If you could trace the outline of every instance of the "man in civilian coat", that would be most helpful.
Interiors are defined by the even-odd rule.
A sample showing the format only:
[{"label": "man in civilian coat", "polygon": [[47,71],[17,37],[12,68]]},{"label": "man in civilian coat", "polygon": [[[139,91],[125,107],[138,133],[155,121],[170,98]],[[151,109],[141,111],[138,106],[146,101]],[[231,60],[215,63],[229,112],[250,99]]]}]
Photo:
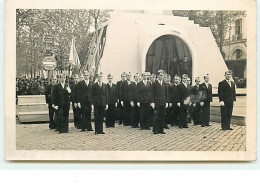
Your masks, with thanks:
[{"label": "man in civilian coat", "polygon": [[122,91],[122,85],[125,80],[126,80],[126,74],[124,71],[121,75],[121,80],[117,82],[116,86],[117,88],[117,96],[118,100],[117,100],[119,111],[119,124],[120,126],[123,122],[124,114],[124,109],[123,104],[121,104],[123,94]]},{"label": "man in civilian coat", "polygon": [[137,86],[138,91],[137,92],[137,106],[140,107],[140,129],[142,130],[147,129],[145,130],[150,130],[150,123],[149,123],[151,119],[151,109],[150,105],[151,101],[151,89],[152,85],[150,81],[147,80],[147,79],[150,75],[150,73],[149,72],[145,72],[144,74],[143,72],[143,80],[138,83]]},{"label": "man in civilian coat", "polygon": [[97,74],[97,82],[93,85],[92,92],[94,108],[95,126],[95,134],[105,134],[103,131],[103,125],[105,110],[109,109],[108,108],[107,97],[107,87],[102,81],[103,74],[100,72],[101,73]]},{"label": "man in civilian coat", "polygon": [[201,113],[200,98],[201,98],[200,96],[201,94],[199,90],[200,82],[200,81],[199,77],[196,77],[195,80],[195,84],[192,88],[191,86],[191,96],[190,94],[191,100],[191,102],[192,106],[191,104],[192,109],[191,114],[194,124],[195,125],[200,125],[201,123]]},{"label": "man in civilian coat", "polygon": [[112,84],[113,77],[110,73],[107,77],[108,81],[107,86],[107,96],[108,108],[106,112],[106,127],[115,127],[115,109],[117,106],[117,89],[115,84],[113,82]]},{"label": "man in civilian coat", "polygon": [[49,122],[50,120],[49,127],[51,129],[55,129],[57,127],[54,116],[54,110],[55,110],[52,105],[53,103],[52,96],[53,92],[53,88],[57,81],[57,76],[55,75],[53,75],[51,79],[51,84],[47,85],[46,88],[45,93],[46,103],[48,104],[49,112]]},{"label": "man in civilian coat", "polygon": [[179,94],[178,85],[179,77],[177,76],[174,77],[174,82],[172,86],[170,86],[169,103],[170,101],[169,105],[171,109],[171,126],[177,126],[179,125],[180,117],[180,107]]},{"label": "man in civilian coat", "polygon": [[78,106],[81,110],[82,117],[80,125],[81,131],[83,132],[87,130],[88,131],[93,131],[91,123],[91,112],[93,108],[92,103],[92,88],[93,84],[91,83],[89,79],[90,77],[90,73],[87,71],[85,71],[84,74],[84,80],[78,83],[78,89],[77,96]]},{"label": "man in civilian coat", "polygon": [[140,112],[139,106],[137,104],[138,97],[137,99],[138,91],[138,86],[137,86],[139,82],[139,75],[138,73],[134,75],[134,82],[130,84],[130,92],[131,100],[130,104],[132,108],[131,109],[131,122],[132,128],[139,128]]},{"label": "man in civilian coat", "polygon": [[124,108],[124,125],[126,126],[130,126],[131,124],[131,106],[130,101],[131,103],[131,97],[130,86],[133,82],[131,80],[131,73],[129,72],[126,76],[127,80],[122,83],[122,96],[121,94],[122,99],[121,104]]},{"label": "man in civilian coat", "polygon": [[204,83],[200,84],[199,89],[202,93],[202,97],[200,102],[201,110],[201,125],[202,127],[207,126],[212,126],[209,124],[210,118],[210,102],[212,102],[212,86],[209,82],[210,77],[209,77],[208,73],[205,77],[204,75]]},{"label": "man in civilian coat", "polygon": [[77,95],[78,91],[78,87],[79,77],[76,73],[74,76],[74,82],[71,86],[71,98],[73,110],[74,120],[74,126],[79,129],[80,127],[81,115],[80,111],[81,111],[79,107],[78,106],[78,97]]},{"label": "man in civilian coat", "polygon": [[71,90],[68,83],[65,83],[66,75],[67,74],[61,74],[60,79],[60,83],[54,86],[53,91],[53,99],[54,109],[56,109],[58,118],[57,117],[58,125],[58,129],[59,133],[68,133],[69,129],[68,127],[69,119],[70,102]]},{"label": "man in civilian coat", "polygon": [[187,113],[190,103],[190,91],[187,82],[188,75],[187,74],[183,74],[182,77],[182,81],[179,85],[178,87],[179,91],[179,95],[180,107],[180,121],[179,128],[188,128],[187,119]]},{"label": "man in civilian coat", "polygon": [[158,80],[156,81],[152,84],[151,97],[151,105],[154,110],[154,120],[153,133],[156,134],[160,133],[161,134],[165,134],[163,126],[164,122],[164,118],[165,108],[169,107],[168,106],[168,95],[165,83],[163,82],[164,74],[165,74],[164,70],[159,70],[158,73]]},{"label": "man in civilian coat", "polygon": [[222,130],[232,130],[234,129],[230,128],[231,116],[232,118],[233,105],[236,100],[236,94],[235,87],[235,83],[231,81],[232,73],[232,72],[233,71],[229,70],[225,72],[225,79],[218,84],[218,92],[221,109],[221,124]]}]

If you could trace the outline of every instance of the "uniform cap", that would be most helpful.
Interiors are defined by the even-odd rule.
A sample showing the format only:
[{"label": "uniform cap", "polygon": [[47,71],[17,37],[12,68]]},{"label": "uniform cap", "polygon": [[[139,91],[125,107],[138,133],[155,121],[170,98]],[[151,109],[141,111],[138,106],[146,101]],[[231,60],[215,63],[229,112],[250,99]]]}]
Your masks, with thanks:
[{"label": "uniform cap", "polygon": [[225,76],[227,74],[232,75],[232,71],[230,70],[229,70],[225,72]]},{"label": "uniform cap", "polygon": [[110,74],[108,74],[107,78],[112,78],[114,77]]}]

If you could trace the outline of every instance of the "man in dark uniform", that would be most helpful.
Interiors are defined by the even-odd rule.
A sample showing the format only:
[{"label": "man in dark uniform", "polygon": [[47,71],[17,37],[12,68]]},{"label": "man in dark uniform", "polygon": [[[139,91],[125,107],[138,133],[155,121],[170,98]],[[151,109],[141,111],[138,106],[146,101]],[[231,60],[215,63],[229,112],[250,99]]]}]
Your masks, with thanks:
[{"label": "man in dark uniform", "polygon": [[233,71],[229,70],[225,72],[225,79],[218,84],[218,92],[221,109],[221,124],[222,130],[232,130],[234,129],[230,128],[231,116],[232,118],[233,105],[236,100],[236,94],[235,87],[235,83],[231,81],[232,76],[232,72]]},{"label": "man in dark uniform", "polygon": [[165,83],[163,81],[164,76],[165,72],[163,70],[159,70],[158,73],[158,80],[156,81],[152,84],[151,99],[151,105],[154,110],[154,122],[153,133],[155,134],[162,133],[160,134],[165,134],[163,126],[164,122],[164,118],[165,108],[169,107],[168,106],[168,95]]},{"label": "man in dark uniform", "polygon": [[[151,114],[150,121],[150,127],[153,127],[154,117],[154,110],[150,105],[150,113],[151,111],[150,116]],[[153,82],[154,84],[156,80],[156,75],[154,74],[152,74],[150,80],[152,86]]]},{"label": "man in dark uniform", "polygon": [[58,129],[59,133],[68,133],[69,129],[68,127],[69,119],[70,102],[70,98],[71,90],[68,83],[65,83],[66,75],[67,74],[61,74],[60,79],[60,83],[54,86],[53,91],[53,99],[54,109],[58,110],[57,111],[58,117],[57,119],[58,123]]},{"label": "man in dark uniform", "polygon": [[[190,101],[190,105],[188,107],[187,118],[187,122],[188,124],[191,123],[192,119],[192,112],[194,107],[192,105]],[[187,82],[187,87],[190,93],[192,85],[191,84],[191,80],[189,76],[188,75]]]},{"label": "man in dark uniform", "polygon": [[92,103],[92,88],[93,84],[91,83],[89,79],[90,77],[90,73],[87,71],[85,71],[84,74],[84,80],[78,83],[78,89],[77,96],[78,106],[81,110],[82,116],[80,127],[82,132],[86,131],[85,130],[89,131],[93,131],[91,123],[91,112],[93,108]]},{"label": "man in dark uniform", "polygon": [[151,119],[151,109],[150,105],[151,101],[151,90],[152,84],[147,79],[150,75],[150,73],[149,72],[145,72],[144,74],[143,72],[143,80],[138,83],[137,88],[138,89],[137,94],[137,106],[140,107],[140,129],[143,130],[145,129],[150,130],[150,123],[149,123]]},{"label": "man in dark uniform", "polygon": [[108,108],[106,112],[106,127],[115,127],[115,109],[117,106],[117,89],[115,84],[113,82],[112,84],[113,77],[110,73],[107,78],[108,79],[107,88],[107,96]]},{"label": "man in dark uniform", "polygon": [[116,85],[117,89],[117,96],[118,100],[117,100],[119,112],[119,124],[120,126],[123,122],[124,114],[124,109],[123,104],[120,103],[123,102],[122,99],[123,94],[122,91],[122,85],[123,83],[126,79],[126,74],[125,72],[121,74],[121,81],[118,81]]},{"label": "man in dark uniform", "polygon": [[122,83],[122,98],[121,105],[123,105],[124,109],[124,125],[126,126],[130,126],[131,124],[131,104],[130,106],[131,99],[130,86],[133,82],[131,80],[131,74],[130,72],[126,75],[127,79],[127,80]]},{"label": "man in dark uniform", "polygon": [[130,104],[132,108],[131,109],[131,122],[132,128],[139,128],[139,124],[140,114],[139,106],[137,106],[137,102],[138,98],[137,97],[138,93],[138,89],[137,85],[139,81],[139,75],[138,73],[134,75],[134,82],[130,84],[130,92],[131,100]]},{"label": "man in dark uniform", "polygon": [[200,102],[201,110],[201,125],[202,127],[207,126],[212,126],[209,124],[210,118],[210,102],[212,102],[212,86],[209,82],[209,78],[210,78],[208,74],[205,76],[204,77],[204,83],[200,84],[199,89],[202,93],[202,97]]},{"label": "man in dark uniform", "polygon": [[201,114],[200,97],[201,93],[199,91],[200,80],[199,77],[196,77],[195,80],[195,85],[191,88],[191,92],[190,99],[192,106],[191,104],[192,109],[191,114],[194,124],[195,125],[200,125],[201,123]]},{"label": "man in dark uniform", "polygon": [[[170,124],[171,114],[171,108],[168,106],[165,110],[165,114],[164,127],[165,129],[169,129],[168,124]],[[171,84],[171,76],[167,74],[166,76],[165,74],[165,80],[166,90],[169,96]]]},{"label": "man in dark uniform", "polygon": [[180,117],[180,107],[179,94],[178,85],[179,77],[177,76],[174,77],[174,82],[172,86],[170,86],[169,103],[170,101],[169,105],[171,110],[171,126],[177,126],[179,125]]},{"label": "man in dark uniform", "polygon": [[52,98],[53,92],[53,88],[57,81],[57,79],[56,75],[53,75],[51,79],[51,84],[47,85],[45,92],[46,103],[48,104],[49,112],[49,122],[50,120],[49,127],[51,129],[55,129],[57,125],[56,124],[54,117],[54,108],[52,106],[53,102]]},{"label": "man in dark uniform", "polygon": [[183,74],[182,77],[182,81],[179,85],[178,87],[179,91],[179,100],[181,105],[180,108],[180,123],[179,128],[188,128],[187,121],[187,114],[188,108],[190,104],[190,91],[188,87],[187,80],[188,76],[187,74]]},{"label": "man in dark uniform", "polygon": [[191,75],[191,70],[192,70],[191,66],[191,62],[189,61],[188,60],[187,56],[183,56],[185,57],[180,61],[180,71],[181,75],[186,74],[190,77]]},{"label": "man in dark uniform", "polygon": [[81,116],[80,111],[81,111],[79,107],[78,106],[78,95],[77,97],[78,87],[79,77],[76,73],[74,76],[74,80],[72,85],[71,86],[71,98],[73,110],[74,120],[74,126],[79,129],[80,127],[80,114]]},{"label": "man in dark uniform", "polygon": [[105,134],[103,131],[103,125],[105,110],[109,109],[108,108],[107,99],[107,90],[106,86],[102,81],[103,74],[100,72],[97,76],[97,82],[93,85],[92,92],[94,108],[95,126],[95,134]]}]

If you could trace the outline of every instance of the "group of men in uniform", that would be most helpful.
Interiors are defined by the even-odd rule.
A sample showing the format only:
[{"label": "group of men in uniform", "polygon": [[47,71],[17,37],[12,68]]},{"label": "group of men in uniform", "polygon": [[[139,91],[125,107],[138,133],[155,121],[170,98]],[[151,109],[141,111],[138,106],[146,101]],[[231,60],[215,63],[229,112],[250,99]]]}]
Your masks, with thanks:
[{"label": "group of men in uniform", "polygon": [[[113,83],[113,77],[110,73],[107,77],[108,83],[103,83],[103,73],[98,73],[96,79],[96,83],[90,82],[90,73],[86,70],[82,76],[74,75],[74,84],[70,86],[65,82],[65,74],[60,75],[60,82],[56,83],[58,77],[52,76],[52,83],[46,89],[46,100],[49,105],[50,129],[55,129],[61,133],[68,132],[70,101],[72,102],[74,117],[74,125],[83,132],[86,131],[93,131],[91,123],[91,113],[94,108],[95,134],[105,134],[103,130],[103,122],[105,117],[105,127],[115,127],[116,113],[118,109],[118,115],[119,125],[131,126],[143,130],[149,130],[153,128],[153,134],[165,134],[164,129],[169,129],[168,125],[177,126],[181,129],[188,128],[188,124],[192,118],[195,125],[210,126],[209,122],[210,118],[210,102],[212,102],[212,86],[209,82],[210,78],[208,74],[204,76],[204,82],[200,83],[199,77],[195,78],[195,85],[192,87],[188,81],[190,79],[186,73],[181,76],[174,76],[173,83],[171,83],[171,76],[166,74],[164,70],[159,70],[157,75],[145,72],[141,75],[135,73],[133,82],[131,73],[122,73],[120,82]],[[230,123],[233,106],[233,101],[235,101],[235,87],[234,83],[230,81],[230,70],[225,73],[226,79],[219,83],[219,95],[221,108],[222,130],[231,130]]]}]

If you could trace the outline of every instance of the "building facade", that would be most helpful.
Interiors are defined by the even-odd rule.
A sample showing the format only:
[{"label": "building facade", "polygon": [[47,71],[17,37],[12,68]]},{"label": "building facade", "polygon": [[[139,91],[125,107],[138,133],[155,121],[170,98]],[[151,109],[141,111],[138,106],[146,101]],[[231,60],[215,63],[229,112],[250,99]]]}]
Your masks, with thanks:
[{"label": "building facade", "polygon": [[247,69],[247,24],[246,15],[239,15],[231,22],[228,30],[226,35],[224,43],[222,47],[222,54],[228,68],[233,71],[233,77],[238,87],[246,87]]}]

